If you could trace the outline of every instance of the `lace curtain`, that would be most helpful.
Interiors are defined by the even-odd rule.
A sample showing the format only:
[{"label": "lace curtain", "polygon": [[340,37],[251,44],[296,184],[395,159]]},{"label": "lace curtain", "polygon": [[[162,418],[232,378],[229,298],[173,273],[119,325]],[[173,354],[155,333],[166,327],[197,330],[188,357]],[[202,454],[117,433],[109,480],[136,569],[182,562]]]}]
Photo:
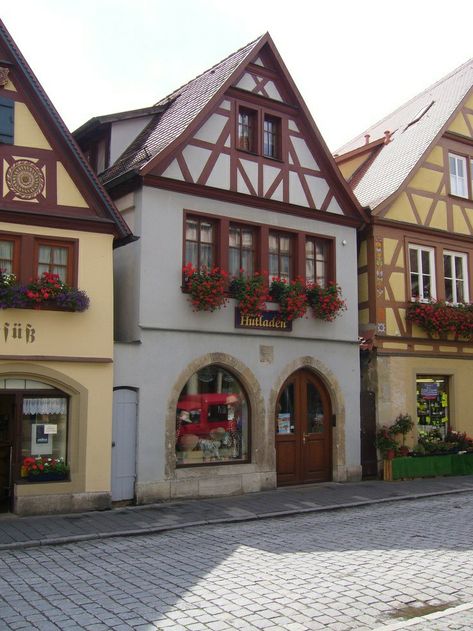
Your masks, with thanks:
[{"label": "lace curtain", "polygon": [[23,398],[23,415],[32,415],[41,414],[45,415],[56,414],[61,414],[65,415],[67,411],[67,398]]}]

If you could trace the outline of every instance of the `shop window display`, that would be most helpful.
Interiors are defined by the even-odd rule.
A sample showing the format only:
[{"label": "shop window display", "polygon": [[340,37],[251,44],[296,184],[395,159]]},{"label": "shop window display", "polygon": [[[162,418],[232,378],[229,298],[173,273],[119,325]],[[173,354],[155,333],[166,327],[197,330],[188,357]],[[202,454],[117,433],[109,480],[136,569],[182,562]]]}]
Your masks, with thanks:
[{"label": "shop window display", "polygon": [[417,395],[417,413],[418,427],[419,431],[427,433],[437,429],[444,437],[448,430],[449,420],[448,411],[449,407],[448,386],[448,378],[444,377],[418,376],[416,381]]},{"label": "shop window display", "polygon": [[248,461],[249,415],[249,407],[246,394],[235,376],[219,366],[207,366],[196,373],[190,378],[180,395],[176,412],[176,465],[193,465],[215,463],[231,463]]}]

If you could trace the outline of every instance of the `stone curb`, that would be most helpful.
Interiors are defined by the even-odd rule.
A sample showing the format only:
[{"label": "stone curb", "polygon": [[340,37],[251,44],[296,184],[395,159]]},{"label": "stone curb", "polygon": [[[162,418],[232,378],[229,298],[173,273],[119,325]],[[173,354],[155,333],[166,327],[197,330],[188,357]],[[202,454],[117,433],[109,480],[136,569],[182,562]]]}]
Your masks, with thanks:
[{"label": "stone curb", "polygon": [[280,511],[274,511],[262,514],[249,514],[245,516],[224,517],[220,518],[185,522],[180,524],[162,525],[107,532],[101,532],[78,535],[67,535],[63,537],[46,538],[42,540],[29,540],[0,544],[0,550],[11,550],[35,547],[58,545],[119,537],[144,536],[187,528],[221,524],[246,522],[251,521],[285,517],[295,515],[349,509],[384,503],[422,499],[439,496],[473,492],[473,486],[469,488],[454,489],[375,499],[313,507],[299,508]]}]

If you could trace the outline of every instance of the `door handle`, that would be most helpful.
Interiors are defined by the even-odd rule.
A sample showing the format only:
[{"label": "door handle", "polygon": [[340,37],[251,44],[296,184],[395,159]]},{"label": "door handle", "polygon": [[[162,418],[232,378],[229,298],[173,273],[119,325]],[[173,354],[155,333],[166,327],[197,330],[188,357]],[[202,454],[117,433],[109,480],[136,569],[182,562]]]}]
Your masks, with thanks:
[{"label": "door handle", "polygon": [[308,437],[309,439],[309,434],[307,433],[303,433],[303,438],[302,440],[303,444],[306,444]]},{"label": "door handle", "polygon": [[115,441],[112,441],[112,445],[111,443],[112,448],[115,447]]}]

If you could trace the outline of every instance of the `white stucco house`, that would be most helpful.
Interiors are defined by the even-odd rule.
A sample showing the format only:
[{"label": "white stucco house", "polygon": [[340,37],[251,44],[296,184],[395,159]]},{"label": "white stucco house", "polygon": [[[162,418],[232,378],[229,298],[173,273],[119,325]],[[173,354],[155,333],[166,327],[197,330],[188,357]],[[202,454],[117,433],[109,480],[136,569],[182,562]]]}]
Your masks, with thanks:
[{"label": "white stucco house", "polygon": [[[359,365],[357,311],[357,229],[367,218],[340,174],[306,106],[269,35],[265,34],[147,109],[93,118],[74,133],[76,138],[138,240],[116,251],[115,267],[116,317],[113,499],[145,503],[161,499],[245,493],[289,484],[360,479]],[[331,283],[338,283],[347,307],[332,321],[313,317],[309,307],[304,318],[289,318],[273,293],[260,313],[250,313],[227,291],[225,307],[211,311],[192,308],[189,280],[215,279],[214,266],[227,273],[226,290],[233,276],[244,280],[262,272],[265,284],[280,278],[286,287],[318,285],[325,296]]]}]

